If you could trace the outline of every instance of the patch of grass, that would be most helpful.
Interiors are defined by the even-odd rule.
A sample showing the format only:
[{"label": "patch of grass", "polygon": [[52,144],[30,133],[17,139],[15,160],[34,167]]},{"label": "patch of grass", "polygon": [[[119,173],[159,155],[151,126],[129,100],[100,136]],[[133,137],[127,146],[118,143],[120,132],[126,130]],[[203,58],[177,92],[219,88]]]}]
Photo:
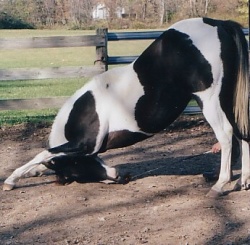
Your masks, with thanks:
[{"label": "patch of grass", "polygon": [[[18,99],[41,98],[61,96],[71,96],[76,90],[80,88],[85,84],[88,79],[84,78],[72,78],[68,79],[57,79],[35,80],[13,81],[6,81],[0,83],[0,98],[9,99]],[[46,109],[42,110],[24,110],[18,111],[14,110],[8,111],[0,111],[0,125],[13,125],[23,123],[29,123],[27,122],[36,123],[47,122],[52,123],[58,110],[54,109]]]},{"label": "patch of grass", "polygon": [[139,55],[154,41],[152,40],[139,40],[135,41],[117,41],[109,42],[108,45],[108,52],[109,56],[132,56]]},{"label": "patch of grass", "polygon": [[80,88],[85,84],[88,79],[86,78],[69,78],[65,79],[56,79],[34,80],[12,81],[4,81],[0,82],[0,99],[18,99],[37,98],[41,98],[61,96],[71,96],[76,90]]},{"label": "patch of grass", "polygon": [[0,50],[0,54],[2,58],[0,60],[0,65],[1,69],[14,68],[21,68],[42,67],[40,68],[49,67],[72,66],[77,66],[94,65],[95,57],[95,47],[73,47],[71,48],[58,48],[36,49],[28,49],[6,50]]},{"label": "patch of grass", "polygon": [[34,110],[28,110],[14,111],[16,110],[10,111],[0,111],[0,126],[9,125],[14,125],[24,123],[33,123],[37,124],[42,122],[43,123],[52,123],[58,111],[59,110],[53,109],[47,109],[45,110],[38,110],[40,111]]}]

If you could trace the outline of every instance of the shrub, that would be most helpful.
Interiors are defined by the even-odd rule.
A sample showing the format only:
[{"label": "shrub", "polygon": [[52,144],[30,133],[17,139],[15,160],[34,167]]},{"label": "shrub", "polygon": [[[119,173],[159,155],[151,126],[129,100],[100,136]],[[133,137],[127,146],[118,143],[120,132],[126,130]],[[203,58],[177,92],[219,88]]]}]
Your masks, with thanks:
[{"label": "shrub", "polygon": [[3,12],[1,13],[0,14],[0,29],[34,29],[36,28],[32,25],[22,20],[11,16],[4,12]]}]

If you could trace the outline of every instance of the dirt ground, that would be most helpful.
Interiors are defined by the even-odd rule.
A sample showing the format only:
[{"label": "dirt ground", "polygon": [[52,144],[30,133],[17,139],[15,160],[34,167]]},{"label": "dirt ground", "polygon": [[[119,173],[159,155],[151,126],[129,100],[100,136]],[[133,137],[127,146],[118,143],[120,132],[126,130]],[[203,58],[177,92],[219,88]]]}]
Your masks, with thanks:
[{"label": "dirt ground", "polygon": [[[127,185],[95,183],[87,183],[83,184],[75,183],[65,186],[59,186],[54,183],[56,177],[52,175],[22,179],[18,183],[18,187],[10,192],[4,192],[0,190],[0,245],[31,244],[63,244],[118,245],[122,244],[189,245],[219,245],[250,244],[250,191],[231,192],[236,180],[226,186],[226,195],[214,200],[205,196],[212,184],[204,181],[201,173],[214,169],[219,162],[220,154],[202,154],[210,149],[215,140],[214,135],[202,116],[183,116],[165,131],[133,146],[109,151],[101,155],[108,165],[112,166],[117,165],[122,173],[130,172],[134,179]],[[50,129],[50,125],[25,125],[0,128],[0,177],[1,185],[14,169],[31,159],[45,147]],[[233,172],[237,178],[239,172],[239,166]]]}]

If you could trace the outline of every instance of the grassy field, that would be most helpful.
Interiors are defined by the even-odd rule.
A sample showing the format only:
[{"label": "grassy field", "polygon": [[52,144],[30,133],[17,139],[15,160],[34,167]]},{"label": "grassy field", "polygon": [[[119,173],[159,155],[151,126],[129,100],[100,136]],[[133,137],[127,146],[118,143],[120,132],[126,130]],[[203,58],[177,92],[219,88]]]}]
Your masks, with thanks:
[{"label": "grassy field", "polygon": [[[0,50],[0,69],[14,68],[47,67],[74,66],[82,66],[93,65],[95,60],[95,47],[78,47],[74,48],[60,48],[36,49]],[[0,81],[0,99],[17,99],[36,98],[60,96],[71,96],[76,90],[84,85],[88,79],[86,78],[68,78],[66,79],[25,80],[19,81]],[[43,110],[39,111],[0,111],[0,125],[7,124],[13,124],[25,122],[30,122],[49,121],[53,120],[57,110]],[[94,35],[96,31],[67,30],[0,30],[0,38],[17,38],[50,36]],[[153,41],[120,41],[118,42],[109,42],[108,50],[109,56],[138,55]]]}]

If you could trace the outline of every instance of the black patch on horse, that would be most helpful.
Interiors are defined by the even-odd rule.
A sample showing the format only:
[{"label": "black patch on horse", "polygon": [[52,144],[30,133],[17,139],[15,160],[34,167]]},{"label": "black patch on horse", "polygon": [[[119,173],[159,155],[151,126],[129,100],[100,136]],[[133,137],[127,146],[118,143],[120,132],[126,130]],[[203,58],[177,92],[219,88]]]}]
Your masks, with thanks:
[{"label": "black patch on horse", "polygon": [[135,117],[138,124],[141,129],[146,132],[155,133],[163,129],[177,118],[184,109],[192,97],[192,93],[204,90],[211,86],[213,80],[211,66],[198,49],[193,45],[192,41],[187,34],[178,31],[170,28],[151,44],[134,63],[134,69],[137,74],[140,81],[144,88],[145,94],[139,99],[135,109]]},{"label": "black patch on horse", "polygon": [[120,131],[116,131],[108,133],[104,139],[102,146],[99,151],[100,152],[104,152],[109,149],[119,148],[128,146],[134,144],[147,138],[151,136],[138,132],[132,132],[128,130],[118,130]]},{"label": "black patch on horse", "polygon": [[95,102],[92,92],[88,91],[75,101],[75,102],[71,111],[67,122],[65,126],[65,137],[69,142],[60,146],[49,149],[50,152],[55,153],[63,152],[67,153],[75,153],[79,152],[87,154],[93,152],[96,144],[96,140],[99,130],[99,118],[95,106]]}]

